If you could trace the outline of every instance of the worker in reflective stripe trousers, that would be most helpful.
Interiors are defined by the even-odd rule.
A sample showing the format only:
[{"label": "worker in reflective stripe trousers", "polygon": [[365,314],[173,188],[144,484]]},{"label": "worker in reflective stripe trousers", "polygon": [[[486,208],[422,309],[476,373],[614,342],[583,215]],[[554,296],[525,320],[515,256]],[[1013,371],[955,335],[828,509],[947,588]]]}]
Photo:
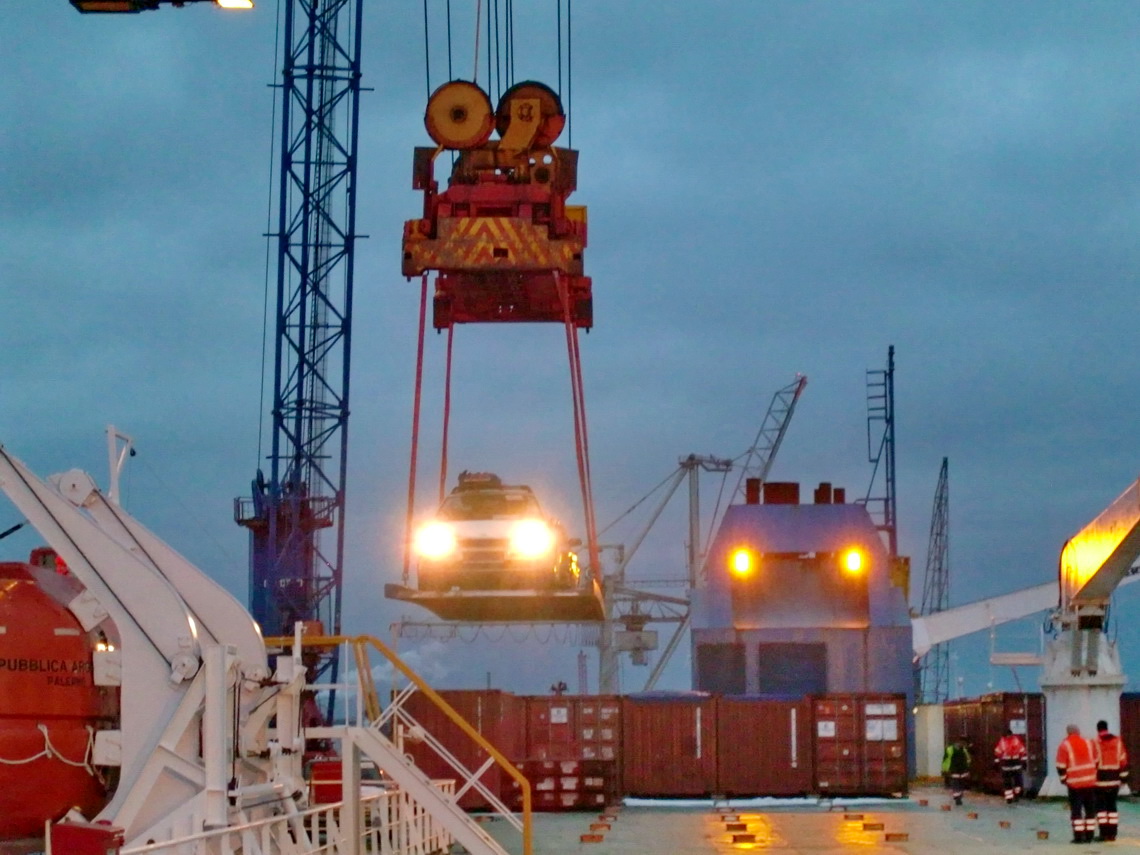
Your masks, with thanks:
[{"label": "worker in reflective stripe trousers", "polygon": [[1100,841],[1111,841],[1116,839],[1118,830],[1119,818],[1117,807],[1117,797],[1122,783],[1127,782],[1129,774],[1129,763],[1128,756],[1121,738],[1109,732],[1107,722],[1102,720],[1097,722],[1098,742],[1100,761],[1097,777],[1098,806],[1097,819]]},{"label": "worker in reflective stripe trousers", "polygon": [[965,782],[970,770],[971,760],[966,741],[962,739],[958,739],[947,746],[942,763],[942,771],[947,780],[955,804],[961,805],[965,786]]},{"label": "worker in reflective stripe trousers", "polygon": [[1025,746],[1020,737],[1013,734],[1011,729],[1007,728],[1004,734],[995,747],[994,752],[994,761],[1002,773],[1004,796],[1007,804],[1011,804],[1022,796],[1022,770],[1026,768],[1027,754]]},{"label": "worker in reflective stripe trousers", "polygon": [[1097,773],[1099,762],[1099,747],[1096,741],[1082,737],[1076,724],[1069,724],[1066,729],[1067,735],[1058,748],[1056,758],[1056,768],[1061,782],[1067,786],[1073,832],[1073,843],[1092,843],[1096,832],[1097,790]]}]

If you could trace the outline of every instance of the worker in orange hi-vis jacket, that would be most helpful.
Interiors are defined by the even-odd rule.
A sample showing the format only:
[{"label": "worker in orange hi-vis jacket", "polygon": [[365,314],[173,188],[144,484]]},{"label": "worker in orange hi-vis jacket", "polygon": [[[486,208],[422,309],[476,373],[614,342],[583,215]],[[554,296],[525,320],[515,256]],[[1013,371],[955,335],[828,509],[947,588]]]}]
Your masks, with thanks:
[{"label": "worker in orange hi-vis jacket", "polygon": [[1100,753],[1100,762],[1097,777],[1098,808],[1097,819],[1100,841],[1114,841],[1117,836],[1119,821],[1117,806],[1117,797],[1122,783],[1127,782],[1129,775],[1129,759],[1121,738],[1109,732],[1107,722],[1103,720],[1097,722],[1098,746]]},{"label": "worker in orange hi-vis jacket", "polygon": [[1019,736],[1013,734],[1011,729],[1007,728],[995,747],[994,752],[994,761],[1002,773],[1004,796],[1007,804],[1011,804],[1022,796],[1022,770],[1027,766],[1027,753],[1025,745]]},{"label": "worker in orange hi-vis jacket", "polygon": [[1100,757],[1098,742],[1082,737],[1076,724],[1069,724],[1066,729],[1067,735],[1058,748],[1056,758],[1056,768],[1061,782],[1067,786],[1074,843],[1089,843],[1093,841],[1096,831],[1097,791],[1097,775]]}]

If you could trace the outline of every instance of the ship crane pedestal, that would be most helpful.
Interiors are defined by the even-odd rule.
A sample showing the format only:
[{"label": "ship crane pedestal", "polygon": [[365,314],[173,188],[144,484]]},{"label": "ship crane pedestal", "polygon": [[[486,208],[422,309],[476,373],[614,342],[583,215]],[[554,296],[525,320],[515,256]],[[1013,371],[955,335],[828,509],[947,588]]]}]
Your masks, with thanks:
[{"label": "ship crane pedestal", "polygon": [[[1040,683],[1046,702],[1046,744],[1052,752],[1065,738],[1067,724],[1076,723],[1086,737],[1095,735],[1095,722],[1105,720],[1112,732],[1119,733],[1121,693],[1128,680],[1122,670],[1116,644],[1108,640],[1101,629],[1067,629],[1047,645]],[[1042,796],[1064,796],[1067,790],[1054,771],[1053,756],[1048,756],[1049,775],[1038,793]]]}]

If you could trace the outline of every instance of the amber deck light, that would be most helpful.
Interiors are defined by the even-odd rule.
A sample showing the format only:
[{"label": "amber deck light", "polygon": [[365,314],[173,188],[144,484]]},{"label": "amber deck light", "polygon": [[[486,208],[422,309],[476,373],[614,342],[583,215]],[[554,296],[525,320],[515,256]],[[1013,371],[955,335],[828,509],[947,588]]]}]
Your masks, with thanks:
[{"label": "amber deck light", "polygon": [[757,562],[754,553],[749,548],[737,548],[730,553],[729,560],[729,568],[737,577],[744,577],[750,575],[755,568]]},{"label": "amber deck light", "polygon": [[852,548],[847,550],[842,554],[841,561],[841,565],[846,572],[854,574],[862,572],[865,566],[865,558],[863,554],[859,549]]}]

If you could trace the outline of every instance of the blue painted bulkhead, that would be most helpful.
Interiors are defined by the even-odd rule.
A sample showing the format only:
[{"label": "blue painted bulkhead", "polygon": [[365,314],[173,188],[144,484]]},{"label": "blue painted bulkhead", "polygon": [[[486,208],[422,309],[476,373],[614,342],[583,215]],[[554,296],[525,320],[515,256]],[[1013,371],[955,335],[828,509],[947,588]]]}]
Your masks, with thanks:
[{"label": "blue painted bulkhead", "polygon": [[[865,506],[852,504],[745,504],[730,506],[708,549],[705,585],[692,593],[693,688],[722,693],[790,697],[821,693],[877,692],[904,693],[913,705],[911,625],[904,588],[892,581],[890,557]],[[731,554],[744,547],[757,557],[751,572],[739,575],[728,568]],[[852,573],[840,566],[841,555],[850,548],[860,549],[866,559],[863,571]]]}]

